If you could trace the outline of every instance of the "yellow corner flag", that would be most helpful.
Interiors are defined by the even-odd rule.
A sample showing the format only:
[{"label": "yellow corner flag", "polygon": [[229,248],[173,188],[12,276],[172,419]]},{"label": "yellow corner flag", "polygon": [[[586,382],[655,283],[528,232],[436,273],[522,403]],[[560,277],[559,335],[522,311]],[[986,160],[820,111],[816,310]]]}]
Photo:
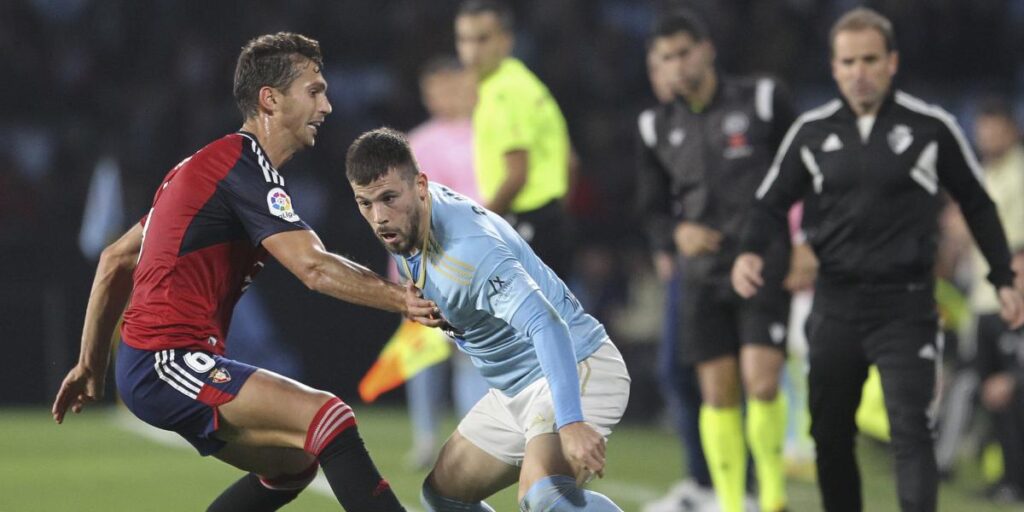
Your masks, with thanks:
[{"label": "yellow corner flag", "polygon": [[401,385],[407,380],[421,371],[448,358],[451,351],[450,344],[444,334],[438,329],[427,327],[412,321],[403,321],[397,330],[383,348],[378,358],[359,384],[359,393],[362,400],[367,403],[372,403],[382,394]]}]

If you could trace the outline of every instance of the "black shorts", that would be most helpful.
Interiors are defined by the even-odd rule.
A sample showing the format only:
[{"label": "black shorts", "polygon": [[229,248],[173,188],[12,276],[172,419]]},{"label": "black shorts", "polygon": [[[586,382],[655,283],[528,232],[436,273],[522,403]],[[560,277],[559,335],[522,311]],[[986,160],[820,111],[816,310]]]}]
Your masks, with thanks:
[{"label": "black shorts", "polygon": [[687,281],[683,280],[677,318],[680,351],[678,356],[683,364],[697,364],[727,355],[738,355],[741,344],[760,345],[776,348],[785,354],[790,300],[790,294],[782,289],[767,287],[761,289],[755,297],[746,300],[736,294],[730,284],[721,281],[711,282]]},{"label": "black shorts", "polygon": [[571,262],[571,245],[568,213],[564,209],[561,200],[554,200],[539,208],[526,212],[510,213],[505,216],[506,220],[510,223],[530,246],[540,259],[558,275],[563,280],[568,280]]}]

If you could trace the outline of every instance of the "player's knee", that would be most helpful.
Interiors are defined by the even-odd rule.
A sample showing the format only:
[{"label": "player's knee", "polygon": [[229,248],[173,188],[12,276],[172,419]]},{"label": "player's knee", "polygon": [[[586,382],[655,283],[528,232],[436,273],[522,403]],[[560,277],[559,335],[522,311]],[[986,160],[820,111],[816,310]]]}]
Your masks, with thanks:
[{"label": "player's knee", "polygon": [[520,503],[520,512],[572,512],[576,511],[609,512],[622,511],[611,500],[602,494],[578,488],[573,477],[562,475],[553,475],[541,479],[534,483],[527,492]]},{"label": "player's knee", "polygon": [[754,376],[745,380],[745,390],[748,397],[761,401],[770,401],[774,400],[778,393],[778,379],[770,376]]},{"label": "player's knee", "polygon": [[737,406],[740,402],[740,393],[737,386],[727,383],[720,385],[707,386],[702,390],[703,400],[708,406],[716,408],[725,408]]},{"label": "player's knee", "polygon": [[430,482],[431,478],[429,476],[424,480],[421,490],[421,502],[428,512],[494,512],[493,508],[481,501],[473,503],[458,500],[441,496],[433,487]]},{"label": "player's knee", "polygon": [[356,423],[354,412],[345,402],[330,394],[324,393],[328,398],[318,410],[309,424],[303,449],[317,458],[323,450],[327,446],[344,432],[351,430],[350,434],[345,438],[351,443],[362,443],[355,429]]},{"label": "player's knee", "polygon": [[301,472],[289,474],[269,475],[259,475],[259,483],[264,487],[270,490],[281,491],[300,491],[308,486],[315,478],[318,472],[319,464],[314,461],[311,465]]}]

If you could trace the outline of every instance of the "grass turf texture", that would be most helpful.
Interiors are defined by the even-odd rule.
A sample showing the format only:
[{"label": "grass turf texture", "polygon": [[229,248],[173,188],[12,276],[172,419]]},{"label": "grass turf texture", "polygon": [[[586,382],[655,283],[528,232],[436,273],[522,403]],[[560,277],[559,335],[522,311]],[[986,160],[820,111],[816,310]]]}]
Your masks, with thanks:
[{"label": "grass turf texture", "polygon": [[[137,432],[147,427],[124,411],[113,408],[90,408],[80,415],[69,414],[63,426],[55,425],[44,408],[0,409],[0,512],[84,511],[200,511],[242,473],[214,459],[199,457],[188,445],[161,443]],[[613,433],[608,449],[609,466],[605,478],[594,482],[592,488],[613,498],[625,511],[640,511],[643,502],[661,495],[680,475],[681,453],[674,435],[652,427],[626,424]],[[406,469],[403,458],[410,445],[409,422],[404,408],[356,406],[361,430],[373,457],[409,511],[420,510],[418,490],[425,473]],[[865,510],[874,512],[897,511],[891,460],[883,447],[861,441],[859,454],[865,491]],[[985,503],[976,497],[980,485],[976,470],[964,467],[957,482],[941,487],[940,510],[982,512],[1014,509]],[[789,481],[790,511],[820,511],[816,487],[810,483]],[[341,508],[327,495],[309,489],[284,510],[309,511],[337,511]],[[500,512],[517,510],[514,489],[508,489],[487,501]],[[454,422],[448,421],[445,428],[454,429]]]}]

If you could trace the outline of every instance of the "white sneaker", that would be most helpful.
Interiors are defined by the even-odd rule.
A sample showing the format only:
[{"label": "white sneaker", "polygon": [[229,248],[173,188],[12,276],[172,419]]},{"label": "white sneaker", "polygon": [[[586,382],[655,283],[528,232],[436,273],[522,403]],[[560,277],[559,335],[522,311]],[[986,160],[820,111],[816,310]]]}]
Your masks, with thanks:
[{"label": "white sneaker", "polygon": [[715,496],[713,490],[700,487],[693,479],[685,479],[674,484],[663,497],[645,504],[641,512],[706,512],[714,510],[707,507],[715,505]]},{"label": "white sneaker", "polygon": [[718,512],[717,498],[713,489],[699,486],[695,484],[689,494],[684,497],[684,505],[690,507],[683,510],[697,512]]}]

